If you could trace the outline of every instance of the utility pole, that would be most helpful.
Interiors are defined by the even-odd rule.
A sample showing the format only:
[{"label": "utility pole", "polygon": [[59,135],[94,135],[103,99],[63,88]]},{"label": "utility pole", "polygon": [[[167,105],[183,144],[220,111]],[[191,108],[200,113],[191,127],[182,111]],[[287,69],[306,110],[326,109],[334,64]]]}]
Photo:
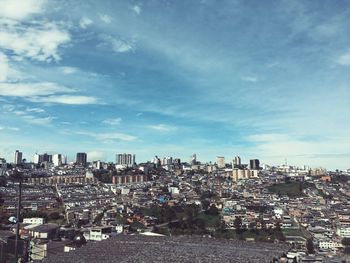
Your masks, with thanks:
[{"label": "utility pole", "polygon": [[22,189],[22,178],[20,178],[19,181],[19,192],[17,208],[17,216],[16,231],[15,248],[15,259],[17,263],[18,261],[18,246],[19,236],[20,218],[21,205]]},{"label": "utility pole", "polygon": [[18,168],[16,169],[14,169],[13,172],[10,177],[12,177],[13,182],[18,182],[18,199],[17,208],[16,227],[15,247],[14,256],[15,254],[15,262],[17,263],[18,261],[18,252],[19,234],[20,220],[21,212],[21,208],[22,190],[23,172],[19,171]]}]

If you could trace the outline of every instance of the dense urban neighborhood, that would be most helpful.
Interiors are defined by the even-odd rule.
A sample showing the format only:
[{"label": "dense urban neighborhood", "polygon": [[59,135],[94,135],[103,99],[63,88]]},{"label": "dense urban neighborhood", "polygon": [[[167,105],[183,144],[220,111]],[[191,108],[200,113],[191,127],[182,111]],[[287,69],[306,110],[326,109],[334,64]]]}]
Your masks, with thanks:
[{"label": "dense urban neighborhood", "polygon": [[[155,158],[149,162],[136,164],[133,154],[117,154],[115,163],[106,163],[101,161],[87,162],[86,153],[78,153],[74,162],[67,163],[63,155],[36,154],[33,162],[23,162],[21,151],[16,151],[14,163],[9,163],[3,158],[0,162],[0,178],[1,218],[0,243],[1,247],[0,262],[11,262],[17,255],[24,262],[73,262],[76,257],[95,258],[107,263],[117,258],[122,262],[164,262],[164,257],[172,258],[171,262],[223,262],[230,258],[235,262],[346,262],[350,247],[350,184],[350,171],[328,171],[322,168],[296,167],[286,164],[277,166],[261,165],[259,159],[251,159],[248,164],[242,163],[239,155],[227,162],[222,155],[213,163],[200,163],[195,154],[185,162],[171,157]],[[190,261],[193,254],[197,255],[197,261]]]}]

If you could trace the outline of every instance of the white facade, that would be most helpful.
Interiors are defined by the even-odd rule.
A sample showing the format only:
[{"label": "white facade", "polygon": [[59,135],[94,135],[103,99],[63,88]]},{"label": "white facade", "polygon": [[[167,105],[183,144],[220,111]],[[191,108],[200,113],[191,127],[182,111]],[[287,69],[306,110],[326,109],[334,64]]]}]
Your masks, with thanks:
[{"label": "white facade", "polygon": [[21,164],[22,162],[22,152],[20,152],[17,150],[16,149],[14,160],[14,164]]},{"label": "white facade", "polygon": [[24,218],[23,221],[24,224],[44,224],[44,218]]},{"label": "white facade", "polygon": [[224,168],[225,166],[225,158],[221,156],[217,156],[217,162],[218,168]]},{"label": "white facade", "polygon": [[320,241],[319,244],[319,248],[322,249],[332,249],[341,247],[343,246],[339,243],[334,241],[328,240],[330,241]]},{"label": "white facade", "polygon": [[54,166],[61,166],[62,164],[62,155],[60,154],[57,154],[53,155],[53,162]]},{"label": "white facade", "polygon": [[33,158],[33,162],[36,164],[39,164],[40,160],[40,155],[36,153],[35,153]]},{"label": "white facade", "polygon": [[135,154],[131,155],[133,154],[129,154],[123,153],[125,154],[117,154],[116,159],[118,165],[120,165],[133,166],[135,163]]},{"label": "white facade", "polygon": [[339,227],[338,229],[337,227],[336,234],[341,237],[345,237],[349,238],[350,236],[350,227]]},{"label": "white facade", "polygon": [[88,241],[101,241],[110,238],[111,228],[93,228],[88,231],[84,232],[84,238]]}]

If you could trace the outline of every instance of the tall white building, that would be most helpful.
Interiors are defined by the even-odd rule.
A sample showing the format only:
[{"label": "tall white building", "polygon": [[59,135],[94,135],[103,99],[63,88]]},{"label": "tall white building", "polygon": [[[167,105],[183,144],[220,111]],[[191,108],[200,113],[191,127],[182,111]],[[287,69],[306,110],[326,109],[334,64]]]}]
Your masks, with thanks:
[{"label": "tall white building", "polygon": [[21,164],[22,162],[22,152],[20,152],[17,150],[16,149],[14,160],[14,164]]},{"label": "tall white building", "polygon": [[125,154],[117,154],[116,157],[116,161],[118,165],[122,165],[131,166],[135,164],[135,154],[129,154],[123,153]]},{"label": "tall white building", "polygon": [[33,158],[33,162],[36,164],[39,164],[40,160],[40,155],[37,153],[35,153]]},{"label": "tall white building", "polygon": [[54,166],[61,166],[63,162],[62,161],[62,155],[60,154],[54,154],[53,157],[53,162]]},{"label": "tall white building", "polygon": [[225,158],[222,156],[217,156],[217,162],[218,168],[224,168],[225,166]]}]

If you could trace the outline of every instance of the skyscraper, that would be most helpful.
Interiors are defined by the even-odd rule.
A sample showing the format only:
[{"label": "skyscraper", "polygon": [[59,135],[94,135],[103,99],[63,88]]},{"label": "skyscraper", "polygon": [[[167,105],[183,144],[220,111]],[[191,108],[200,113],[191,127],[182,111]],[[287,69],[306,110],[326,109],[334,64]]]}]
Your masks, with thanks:
[{"label": "skyscraper", "polygon": [[193,154],[191,157],[191,164],[194,165],[197,163],[196,156],[196,154]]},{"label": "skyscraper", "polygon": [[117,154],[116,157],[116,162],[118,165],[122,165],[131,166],[135,164],[135,154],[129,154],[123,153],[125,154]]},{"label": "skyscraper", "polygon": [[37,153],[35,153],[34,156],[33,161],[35,164],[39,164],[40,162],[40,155]]},{"label": "skyscraper", "polygon": [[77,153],[76,158],[76,164],[84,166],[86,166],[87,162],[87,154],[85,153]]},{"label": "skyscraper", "polygon": [[17,165],[22,163],[22,152],[20,152],[17,150],[16,149],[14,160],[14,164],[15,164]]},{"label": "skyscraper", "polygon": [[62,164],[62,155],[60,154],[57,154],[53,155],[53,162],[54,166],[61,166]]},{"label": "skyscraper", "polygon": [[234,166],[237,167],[241,166],[241,158],[238,156],[237,155],[234,159]]},{"label": "skyscraper", "polygon": [[258,159],[254,159],[250,160],[250,169],[255,170],[259,170],[260,168],[260,163]]}]

